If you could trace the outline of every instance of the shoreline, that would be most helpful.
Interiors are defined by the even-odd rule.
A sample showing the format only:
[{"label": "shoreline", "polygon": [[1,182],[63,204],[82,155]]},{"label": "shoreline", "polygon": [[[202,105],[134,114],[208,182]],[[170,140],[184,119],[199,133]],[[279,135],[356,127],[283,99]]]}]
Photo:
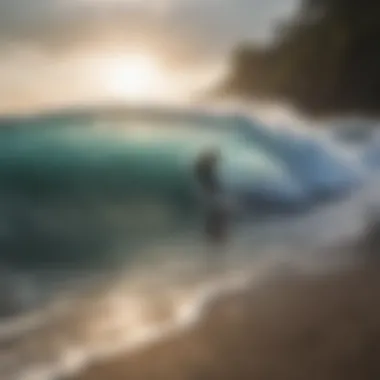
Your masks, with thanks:
[{"label": "shoreline", "polygon": [[316,274],[285,273],[274,275],[247,290],[219,297],[211,303],[198,323],[130,354],[119,354],[112,358],[94,364],[80,373],[64,380],[102,380],[189,379],[221,380],[226,379],[318,379],[347,380],[354,379],[363,380],[380,378],[380,326],[380,266],[364,263],[356,267]]}]

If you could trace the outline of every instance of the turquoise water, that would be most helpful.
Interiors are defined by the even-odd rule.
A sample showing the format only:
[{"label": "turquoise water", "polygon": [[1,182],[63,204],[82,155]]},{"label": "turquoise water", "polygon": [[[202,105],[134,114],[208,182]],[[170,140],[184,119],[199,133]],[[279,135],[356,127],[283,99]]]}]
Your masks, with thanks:
[{"label": "turquoise water", "polygon": [[[133,112],[129,110],[98,110],[67,112],[0,121],[0,259],[7,265],[20,267],[53,268],[114,264],[114,251],[123,251],[122,260],[129,257],[131,251],[189,230],[199,232],[202,227],[202,205],[193,170],[195,159],[205,150],[217,148],[222,151],[222,163],[219,174],[224,187],[231,193],[256,205],[273,203],[275,209],[281,204],[306,204],[315,187],[339,187],[349,176],[335,158],[327,158],[327,153],[306,141],[295,141],[290,135],[285,137],[245,118],[173,110],[166,112],[157,110]],[[323,178],[314,181],[318,173],[323,173]]]},{"label": "turquoise water", "polygon": [[[102,129],[80,125],[68,125],[43,127],[31,125],[13,130],[2,131],[0,137],[0,188],[2,212],[3,237],[0,241],[3,247],[2,258],[14,265],[53,265],[74,264],[86,256],[108,258],[109,250],[122,240],[125,247],[146,243],[156,238],[185,228],[199,213],[195,183],[190,162],[195,151],[184,138],[166,139],[153,138],[150,134],[140,137],[137,131]],[[59,225],[54,230],[51,225]]]},{"label": "turquoise water", "polygon": [[[231,239],[223,249],[211,250],[205,246],[202,234],[203,209],[193,171],[194,161],[203,150],[217,147],[222,149],[223,165],[219,173],[230,191],[260,199],[302,202],[305,194],[303,170],[312,178],[330,168],[330,178],[337,179],[339,170],[331,169],[336,157],[320,161],[323,150],[287,135],[278,141],[274,133],[225,118],[173,112],[168,118],[155,114],[135,115],[91,113],[66,113],[0,121],[0,233],[0,346],[7,354],[0,362],[0,378],[20,380],[28,378],[52,380],[85,367],[89,362],[128,348],[133,351],[136,347],[164,336],[173,327],[195,321],[201,310],[218,293],[235,286],[235,279],[244,280],[264,272],[267,264],[295,264],[312,256],[307,250],[323,244],[334,244],[362,231],[368,199],[378,199],[379,185],[374,186],[372,195],[358,194],[354,198],[340,199],[304,214],[265,220],[256,219],[232,226]],[[328,263],[326,255],[314,260]],[[300,163],[291,171],[287,166]]]}]

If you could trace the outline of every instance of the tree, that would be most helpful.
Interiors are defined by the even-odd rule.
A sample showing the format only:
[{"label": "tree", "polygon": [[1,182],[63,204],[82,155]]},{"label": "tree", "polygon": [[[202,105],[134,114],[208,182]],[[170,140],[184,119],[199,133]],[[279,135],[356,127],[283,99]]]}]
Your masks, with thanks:
[{"label": "tree", "polygon": [[233,56],[232,65],[232,74],[222,86],[224,93],[289,101],[308,113],[319,114],[346,112],[378,112],[380,108],[380,2],[374,0],[304,0],[297,16],[283,25],[273,43],[266,47],[244,46],[237,49]]}]

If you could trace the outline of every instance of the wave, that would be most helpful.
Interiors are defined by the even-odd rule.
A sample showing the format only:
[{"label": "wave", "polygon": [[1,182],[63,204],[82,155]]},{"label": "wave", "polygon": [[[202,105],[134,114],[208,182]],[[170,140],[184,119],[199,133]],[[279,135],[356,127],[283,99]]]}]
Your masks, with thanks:
[{"label": "wave", "polygon": [[[341,194],[340,184],[351,186],[351,178],[357,179],[355,172],[343,168],[345,162],[326,141],[287,130],[278,131],[264,126],[257,120],[238,114],[175,110],[128,111],[108,110],[64,112],[2,121],[4,129],[0,130],[0,247],[1,299],[0,347],[7,349],[7,361],[0,361],[0,376],[9,379],[52,379],[58,374],[75,372],[93,360],[98,360],[117,351],[136,348],[194,323],[214,298],[232,288],[248,286],[248,279],[259,278],[267,266],[292,261],[288,253],[297,251],[306,259],[305,250],[320,244],[333,244],[333,239],[344,240],[362,230],[368,196],[353,193],[360,201],[340,196],[331,204],[310,208],[310,198],[324,178],[329,188]],[[200,153],[216,145],[223,151],[223,160],[218,174],[228,194],[256,204],[271,203],[260,214],[257,208],[249,208],[250,222],[235,221],[233,238],[225,251],[210,252],[201,238],[203,212],[193,171],[193,163]],[[278,215],[280,204],[299,204],[307,202],[307,212],[302,214]],[[322,177],[323,170],[330,175]]]},{"label": "wave", "polygon": [[126,252],[145,244],[189,230],[200,230],[202,211],[199,191],[193,171],[194,162],[200,153],[216,146],[223,152],[218,174],[222,185],[232,198],[236,198],[250,214],[279,212],[281,207],[287,210],[310,209],[317,198],[325,194],[341,194],[360,182],[357,171],[323,142],[285,130],[276,131],[240,113],[154,108],[133,109],[114,107],[71,111],[3,120],[0,136],[0,256],[5,265],[20,267],[35,267],[117,264],[119,256],[114,254],[122,245]]}]

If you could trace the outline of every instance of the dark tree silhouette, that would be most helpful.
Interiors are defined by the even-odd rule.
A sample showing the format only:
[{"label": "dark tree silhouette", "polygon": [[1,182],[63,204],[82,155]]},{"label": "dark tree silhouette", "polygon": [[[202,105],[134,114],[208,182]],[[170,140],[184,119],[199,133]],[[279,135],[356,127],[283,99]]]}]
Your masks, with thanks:
[{"label": "dark tree silhouette", "polygon": [[380,109],[380,0],[304,0],[296,17],[281,26],[277,35],[272,44],[265,47],[241,46],[234,52],[232,60],[232,73],[216,92],[226,95],[230,94],[269,99],[284,100],[311,114],[350,113],[377,113]]}]

